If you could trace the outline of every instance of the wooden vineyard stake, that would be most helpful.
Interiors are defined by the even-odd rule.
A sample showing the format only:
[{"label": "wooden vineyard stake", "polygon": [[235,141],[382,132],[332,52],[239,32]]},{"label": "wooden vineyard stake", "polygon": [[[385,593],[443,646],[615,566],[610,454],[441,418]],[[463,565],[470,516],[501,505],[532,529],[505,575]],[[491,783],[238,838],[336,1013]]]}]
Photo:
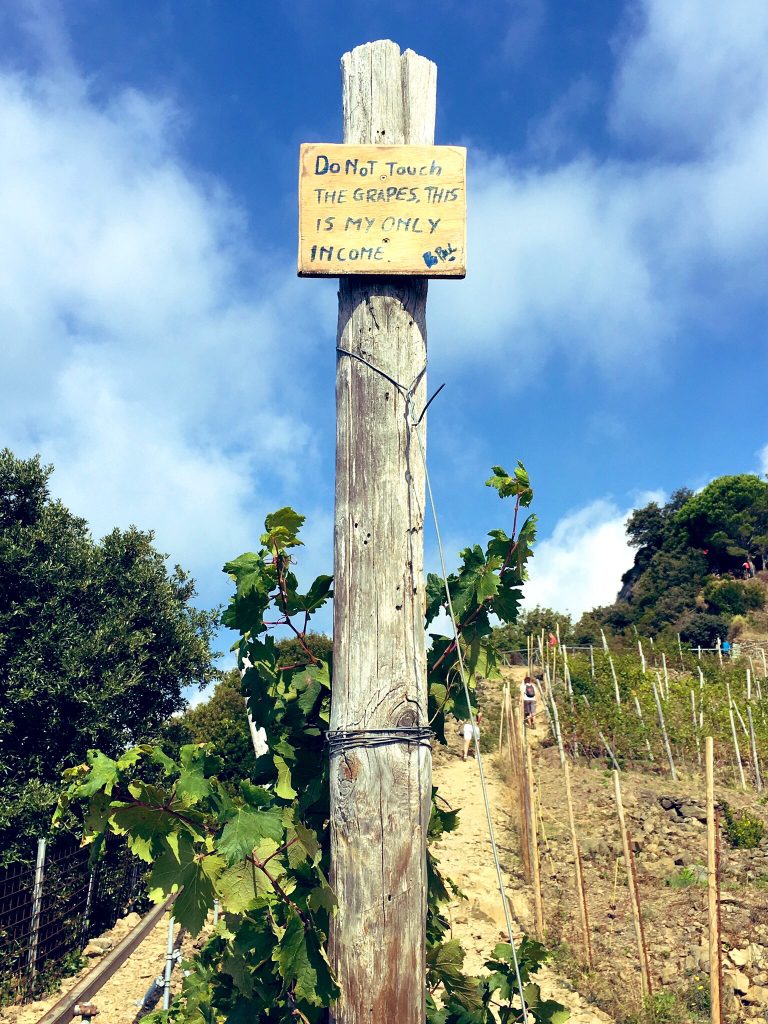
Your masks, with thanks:
[{"label": "wooden vineyard stake", "polygon": [[704,684],[705,682],[703,673],[701,667],[698,665],[699,685],[699,729],[703,730],[704,714]]},{"label": "wooden vineyard stake", "polygon": [[[339,275],[336,392],[336,473],[334,551],[334,682],[329,733],[341,739],[329,751],[331,879],[339,907],[331,918],[329,956],[342,993],[330,1011],[330,1024],[358,1024],[395,1020],[400,1024],[423,1024],[425,1012],[426,835],[431,811],[431,752],[428,741],[426,658],[424,632],[423,511],[425,507],[425,470],[420,457],[415,418],[426,406],[426,323],[427,275],[437,273],[437,264],[419,269],[418,276],[357,276],[371,269],[347,253],[342,265],[322,268]],[[387,40],[358,46],[342,57],[344,144],[352,147],[433,146],[437,71],[432,62]],[[329,181],[320,205],[345,209],[330,165],[322,176],[323,162],[314,165],[315,175]],[[396,148],[384,156],[396,166],[380,173],[398,176]],[[375,742],[380,729],[391,730],[395,742]],[[348,235],[359,233],[356,211],[352,222],[343,221]],[[361,741],[352,746],[344,739],[353,730]],[[376,188],[395,187],[379,175]],[[436,253],[431,238],[422,251]],[[429,161],[427,177],[439,177]],[[401,230],[413,233],[413,221]],[[385,260],[376,271],[388,272]]]},{"label": "wooden vineyard stake", "polygon": [[763,677],[764,679],[768,678],[768,660],[766,657],[766,653],[765,649],[761,647],[760,650],[762,660],[763,668]]},{"label": "wooden vineyard stake", "polygon": [[520,845],[520,854],[525,878],[531,880],[531,874],[529,823],[527,808],[527,788],[522,750],[524,725],[521,721],[518,699],[512,700],[510,686],[510,699],[507,704],[506,713],[507,749],[512,785],[511,789],[513,804],[516,812]]},{"label": "wooden vineyard stake", "polygon": [[652,982],[648,955],[645,941],[637,881],[634,865],[630,839],[626,827],[619,772],[614,769],[613,774],[615,798],[630,896],[630,902],[641,973],[641,983],[642,993],[644,997],[652,994]]},{"label": "wooden vineyard stake", "polygon": [[531,748],[530,742],[526,742],[526,771],[528,794],[528,801],[531,811],[530,828],[532,873],[533,877],[536,926],[537,939],[544,942],[544,929],[538,839],[536,812],[537,803],[534,782]]},{"label": "wooden vineyard stake", "polygon": [[641,663],[642,673],[646,674],[647,669],[646,662],[642,646],[642,642],[638,639],[637,643],[638,645],[638,650]]},{"label": "wooden vineyard stake", "polygon": [[583,949],[586,963],[591,969],[593,965],[592,949],[589,926],[589,919],[586,892],[584,883],[581,857],[578,842],[572,796],[569,765],[567,759],[562,759],[562,766],[564,777],[570,831],[574,864],[576,895],[579,911],[579,916]]},{"label": "wooden vineyard stake", "polygon": [[753,772],[756,790],[762,793],[763,787],[759,764],[755,735],[752,713],[751,704],[747,704],[747,714],[748,718]]},{"label": "wooden vineyard stake", "polygon": [[619,766],[615,756],[607,740],[601,730],[598,734],[612,764],[614,770],[619,770]]},{"label": "wooden vineyard stake", "polygon": [[501,704],[501,708],[499,730],[498,751],[500,755],[502,751],[503,732],[505,716],[505,712],[507,697],[507,685],[506,683],[502,689]]},{"label": "wooden vineyard stake", "polygon": [[717,827],[714,798],[714,754],[713,739],[710,735],[705,741],[707,833],[707,861],[710,985],[711,1018],[712,1024],[722,1024],[723,1017],[722,1006],[722,963],[720,929],[720,902],[717,839],[716,833]]},{"label": "wooden vineyard stake", "polygon": [[690,691],[692,714],[692,720],[697,753],[697,762],[700,770],[701,769],[702,761],[699,730],[697,716],[696,699],[694,690],[692,687]]},{"label": "wooden vineyard stake", "polygon": [[658,717],[671,774],[674,781],[678,781],[678,777],[673,758],[671,748],[668,737],[663,711],[656,684],[652,679],[652,689],[657,709]]},{"label": "wooden vineyard stake", "polygon": [[617,675],[612,657],[609,653],[608,658],[614,686],[614,693],[617,706],[621,706],[621,700]]},{"label": "wooden vineyard stake", "polygon": [[524,874],[529,883],[533,881],[532,844],[531,828],[535,826],[529,792],[525,751],[527,746],[526,728],[524,719],[519,706],[517,712],[517,718],[518,732],[517,737],[518,759],[518,770],[517,779],[521,812],[521,848]]},{"label": "wooden vineyard stake", "polygon": [[650,742],[648,737],[647,730],[642,711],[637,695],[633,692],[633,699],[637,715],[643,731],[646,748],[651,762],[655,760]]},{"label": "wooden vineyard stake", "polygon": [[733,709],[733,702],[730,698],[729,692],[729,714],[735,757],[742,790],[746,791],[746,782],[735,725]]},{"label": "wooden vineyard stake", "polygon": [[594,650],[592,645],[590,644],[589,648],[590,654],[590,667],[591,677],[593,681],[595,677]]},{"label": "wooden vineyard stake", "polygon": [[677,632],[677,638],[681,667],[684,672],[685,669],[685,664],[682,645],[681,638],[681,634]]},{"label": "wooden vineyard stake", "polygon": [[662,660],[664,683],[665,689],[666,699],[669,699],[669,677],[665,653],[662,651]]}]

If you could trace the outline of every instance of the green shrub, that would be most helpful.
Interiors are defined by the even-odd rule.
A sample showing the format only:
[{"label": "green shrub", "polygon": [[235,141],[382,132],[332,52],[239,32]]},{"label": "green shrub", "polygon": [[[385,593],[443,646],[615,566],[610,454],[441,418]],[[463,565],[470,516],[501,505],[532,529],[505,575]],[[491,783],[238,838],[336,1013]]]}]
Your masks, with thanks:
[{"label": "green shrub", "polygon": [[722,809],[725,822],[724,833],[729,844],[734,848],[753,849],[759,846],[765,834],[765,824],[760,818],[745,811],[736,817],[727,802],[723,802]]},{"label": "green shrub", "polygon": [[665,885],[674,888],[686,888],[694,886],[702,886],[707,884],[706,874],[706,870],[699,865],[692,867],[684,867],[666,879]]},{"label": "green shrub", "polygon": [[728,615],[745,615],[749,610],[761,609],[764,605],[765,599],[762,587],[754,581],[739,581],[731,579],[710,579],[704,589],[704,596],[712,612]]},{"label": "green shrub", "polygon": [[693,647],[700,646],[706,648],[715,647],[718,636],[721,640],[727,639],[728,629],[728,620],[724,616],[695,612],[687,612],[678,621],[677,626],[683,642]]}]

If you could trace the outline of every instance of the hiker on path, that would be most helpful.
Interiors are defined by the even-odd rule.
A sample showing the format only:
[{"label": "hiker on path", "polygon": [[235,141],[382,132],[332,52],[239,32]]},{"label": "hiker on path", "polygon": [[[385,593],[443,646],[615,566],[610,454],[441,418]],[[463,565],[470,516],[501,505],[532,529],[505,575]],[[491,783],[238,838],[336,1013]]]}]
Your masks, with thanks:
[{"label": "hiker on path", "polygon": [[537,713],[536,706],[537,684],[531,676],[526,676],[521,685],[520,689],[521,697],[523,702],[524,724],[531,728],[535,728],[535,717]]},{"label": "hiker on path", "polygon": [[467,721],[463,727],[464,748],[463,755],[463,760],[466,761],[470,751],[470,747],[474,741],[475,748],[474,752],[476,757],[476,748],[479,743],[480,733],[480,725],[482,718],[482,712],[478,712],[475,717],[475,722],[474,729],[471,721]]}]

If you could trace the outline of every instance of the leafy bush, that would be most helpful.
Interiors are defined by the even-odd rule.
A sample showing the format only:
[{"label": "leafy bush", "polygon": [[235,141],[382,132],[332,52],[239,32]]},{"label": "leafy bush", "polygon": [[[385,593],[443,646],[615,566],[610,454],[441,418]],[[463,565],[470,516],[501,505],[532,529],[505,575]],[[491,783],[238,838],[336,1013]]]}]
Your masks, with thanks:
[{"label": "leafy bush", "polygon": [[742,634],[747,625],[747,620],[745,616],[741,615],[735,615],[731,620],[729,628],[728,636],[730,640],[733,640]]},{"label": "leafy bush", "polygon": [[737,818],[728,803],[724,802],[722,806],[723,815],[725,820],[724,833],[728,842],[733,848],[748,849],[753,849],[759,846],[765,834],[765,824],[761,819],[747,811],[743,811]]},{"label": "leafy bush", "polygon": [[763,608],[765,603],[764,591],[760,584],[754,581],[746,581],[742,582],[732,579],[717,580],[713,578],[708,581],[704,589],[704,596],[712,612],[717,614],[734,615],[743,615],[749,611]]},{"label": "leafy bush", "polygon": [[665,885],[674,888],[686,888],[706,885],[707,881],[706,876],[706,870],[699,866],[692,867],[684,867],[666,879]]},{"label": "leafy bush", "polygon": [[718,638],[723,641],[728,635],[728,620],[722,616],[695,612],[689,612],[678,621],[678,628],[682,641],[694,647],[699,646],[706,648],[715,646]]}]

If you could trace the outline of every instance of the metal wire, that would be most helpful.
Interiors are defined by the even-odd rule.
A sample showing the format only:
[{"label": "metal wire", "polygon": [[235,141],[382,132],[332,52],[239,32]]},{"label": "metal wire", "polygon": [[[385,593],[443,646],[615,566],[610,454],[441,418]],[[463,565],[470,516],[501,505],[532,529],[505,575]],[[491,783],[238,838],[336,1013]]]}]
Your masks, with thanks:
[{"label": "metal wire", "polygon": [[429,727],[419,726],[412,727],[368,728],[341,728],[326,731],[326,740],[330,756],[353,748],[368,748],[403,743],[414,743],[431,747],[432,731]]}]

